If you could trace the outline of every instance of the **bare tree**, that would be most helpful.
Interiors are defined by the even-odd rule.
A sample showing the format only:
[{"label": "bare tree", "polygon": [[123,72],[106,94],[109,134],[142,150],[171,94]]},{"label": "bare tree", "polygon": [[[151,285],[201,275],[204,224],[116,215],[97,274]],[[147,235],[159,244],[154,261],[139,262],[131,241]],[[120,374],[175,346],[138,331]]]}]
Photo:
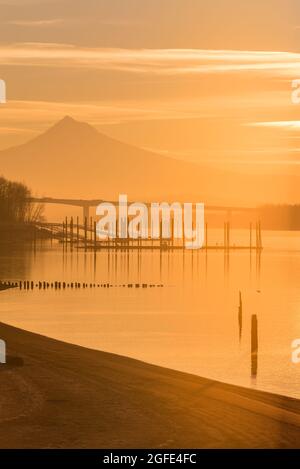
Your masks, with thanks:
[{"label": "bare tree", "polygon": [[9,181],[3,177],[0,177],[0,222],[21,223],[36,221],[41,221],[42,219],[43,206],[41,205],[32,204],[29,200],[31,193],[28,187],[22,183]]}]

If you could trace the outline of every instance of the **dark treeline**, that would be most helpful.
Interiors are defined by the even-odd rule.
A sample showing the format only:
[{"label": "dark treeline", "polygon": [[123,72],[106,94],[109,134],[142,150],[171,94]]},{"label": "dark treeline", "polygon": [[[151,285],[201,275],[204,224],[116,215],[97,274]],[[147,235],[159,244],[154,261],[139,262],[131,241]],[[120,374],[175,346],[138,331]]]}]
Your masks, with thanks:
[{"label": "dark treeline", "polygon": [[300,230],[300,205],[265,205],[258,208],[258,215],[262,222],[263,229],[291,230]]},{"label": "dark treeline", "polygon": [[41,207],[36,207],[27,200],[32,195],[28,187],[22,183],[10,181],[0,176],[0,223],[24,223],[38,220],[41,216]]}]

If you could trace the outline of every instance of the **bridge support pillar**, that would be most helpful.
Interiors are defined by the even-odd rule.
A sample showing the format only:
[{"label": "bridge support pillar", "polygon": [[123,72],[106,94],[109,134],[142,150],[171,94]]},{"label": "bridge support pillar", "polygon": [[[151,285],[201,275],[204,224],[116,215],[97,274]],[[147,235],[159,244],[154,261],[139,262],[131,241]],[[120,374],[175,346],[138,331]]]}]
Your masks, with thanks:
[{"label": "bridge support pillar", "polygon": [[88,222],[89,218],[89,205],[84,205],[83,208],[83,224],[85,220],[86,218]]}]

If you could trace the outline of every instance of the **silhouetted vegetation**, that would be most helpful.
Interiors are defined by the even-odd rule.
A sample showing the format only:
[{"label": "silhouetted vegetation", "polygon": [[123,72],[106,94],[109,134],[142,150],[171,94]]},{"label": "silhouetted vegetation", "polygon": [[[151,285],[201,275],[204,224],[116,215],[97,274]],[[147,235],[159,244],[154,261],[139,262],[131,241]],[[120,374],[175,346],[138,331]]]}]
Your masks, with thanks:
[{"label": "silhouetted vegetation", "polygon": [[300,230],[300,205],[265,205],[258,208],[259,216],[260,220],[261,218],[263,229],[287,230]]},{"label": "silhouetted vegetation", "polygon": [[28,187],[21,183],[9,181],[1,176],[0,178],[0,219],[1,223],[23,223],[37,221],[41,218],[42,207],[30,203],[29,200],[31,193]]}]

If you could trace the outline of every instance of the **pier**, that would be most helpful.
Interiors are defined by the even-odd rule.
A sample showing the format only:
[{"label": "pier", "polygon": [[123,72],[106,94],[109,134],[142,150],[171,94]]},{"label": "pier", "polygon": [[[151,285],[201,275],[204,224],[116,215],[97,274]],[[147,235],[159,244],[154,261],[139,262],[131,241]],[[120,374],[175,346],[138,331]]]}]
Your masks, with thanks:
[{"label": "pier", "polygon": [[[116,237],[103,240],[97,239],[96,222],[91,216],[89,220],[86,217],[83,224],[79,222],[79,218],[66,217],[61,223],[34,223],[37,229],[48,235],[49,238],[57,240],[72,249],[73,247],[89,250],[111,249],[124,250],[146,249],[155,250],[171,250],[186,249],[184,235],[182,240],[175,239],[172,228],[170,237],[166,238],[162,236],[162,228],[158,239],[154,239],[150,237],[144,238],[126,238],[120,237],[118,227],[116,231]],[[253,228],[251,223],[249,227],[249,244],[239,245],[232,243],[231,238],[231,226],[230,222],[224,222],[224,242],[220,244],[209,243],[209,228],[207,222],[205,225],[205,239],[204,244],[201,249],[212,250],[221,250],[227,252],[231,250],[242,250],[259,251],[263,250],[261,223],[257,222],[255,228],[255,242],[253,242]],[[171,219],[171,228],[174,222]]]},{"label": "pier", "polygon": [[[34,222],[36,229],[51,239],[56,239],[62,243],[66,247],[90,250],[110,249],[119,250],[136,250],[134,249],[168,250],[186,249],[184,235],[185,231],[184,220],[182,226],[183,238],[179,239],[174,239],[174,215],[171,209],[170,216],[170,237],[163,237],[163,230],[162,221],[160,221],[160,233],[158,238],[146,237],[132,238],[120,236],[120,231],[124,233],[124,227],[121,222],[120,230],[117,221],[116,226],[116,236],[103,239],[99,239],[97,235],[96,219],[88,215],[90,208],[97,206],[105,201],[101,199],[86,200],[43,197],[44,198],[30,198],[29,201],[33,203],[67,205],[75,207],[81,207],[83,210],[83,217],[65,217],[61,223],[50,223]],[[210,229],[208,223],[205,223],[204,232],[204,242],[202,249],[222,250],[228,253],[231,250],[242,250],[259,251],[263,250],[261,223],[259,219],[255,224],[255,229],[252,221],[249,225],[249,241],[242,245],[237,245],[232,242],[232,224],[231,220],[233,214],[249,213],[251,217],[255,216],[257,209],[249,207],[237,207],[227,206],[207,205],[205,208],[205,214],[214,213],[220,213],[225,215],[224,230],[224,238],[223,243],[214,244],[209,242],[210,234]],[[107,203],[119,206],[119,201],[107,201]],[[148,202],[144,204],[149,208],[152,204]]]}]

